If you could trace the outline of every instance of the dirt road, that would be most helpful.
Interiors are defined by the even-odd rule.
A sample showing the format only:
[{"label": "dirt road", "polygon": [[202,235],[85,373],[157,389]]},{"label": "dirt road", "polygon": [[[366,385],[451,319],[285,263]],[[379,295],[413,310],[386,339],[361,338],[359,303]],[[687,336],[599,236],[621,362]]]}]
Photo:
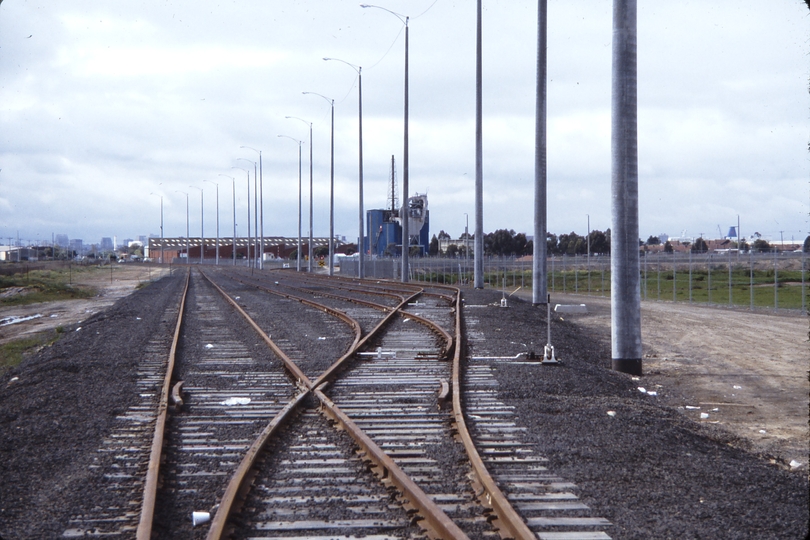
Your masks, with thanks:
[{"label": "dirt road", "polygon": [[[803,316],[707,307],[668,302],[642,302],[643,375],[637,384],[649,391],[656,391],[663,404],[674,407],[697,422],[717,423],[750,442],[752,451],[772,456],[785,464],[802,463],[797,468],[808,469],[808,410],[810,355],[807,318]],[[569,320],[583,325],[601,339],[610,340],[610,307],[608,298],[556,294],[551,303],[588,305],[588,314],[564,316]]]}]

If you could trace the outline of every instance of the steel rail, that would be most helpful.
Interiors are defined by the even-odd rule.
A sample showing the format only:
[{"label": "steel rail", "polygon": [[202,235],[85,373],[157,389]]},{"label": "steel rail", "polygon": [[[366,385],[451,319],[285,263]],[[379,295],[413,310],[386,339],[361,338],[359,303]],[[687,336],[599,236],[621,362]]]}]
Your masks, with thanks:
[{"label": "steel rail", "polygon": [[[400,316],[412,319],[429,328],[447,343],[441,352],[441,355],[449,359],[454,347],[454,339],[452,335],[437,324],[430,320],[415,314],[402,310],[407,304],[421,295],[426,294],[420,287],[417,292],[408,298],[400,297],[403,302],[392,311],[398,312]],[[280,285],[279,286],[312,294],[318,294],[324,296],[360,304],[379,309],[391,310],[390,307],[382,305],[321,291],[315,292],[289,285]],[[255,284],[248,284],[270,293],[281,295],[291,299],[296,299],[302,302],[317,306],[321,305],[293,295],[290,295]],[[246,282],[239,280],[242,283],[247,284]]]},{"label": "steel rail", "polygon": [[364,456],[371,460],[377,469],[376,473],[384,482],[388,482],[393,485],[403,494],[404,506],[413,508],[428,524],[422,524],[420,519],[420,527],[427,528],[429,536],[434,538],[451,539],[467,539],[468,537],[436,504],[391,458],[324,394],[317,388],[314,392],[324,406],[324,411],[348,433],[352,436],[364,453]]},{"label": "steel rail", "polygon": [[136,540],[147,540],[151,538],[159,476],[159,472],[171,389],[171,382],[174,370],[176,354],[190,280],[190,268],[187,272],[186,280],[181,300],[165,374],[158,405],[158,410],[145,481],[141,514],[136,532]]},{"label": "steel rail", "polygon": [[[384,318],[369,332],[358,341],[355,341],[345,354],[333,364],[312,384],[311,388],[316,388],[331,382],[347,361],[357,353],[364,346],[395,316],[402,315],[401,309],[410,302],[418,298],[419,292],[406,298],[402,298],[400,303],[394,308],[358,299],[357,303],[388,312]],[[291,299],[300,300],[312,305],[324,307],[320,304],[287,294],[253,283],[247,282],[231,277],[241,283],[269,293]],[[352,301],[357,300],[327,293],[317,293],[323,295]],[[340,311],[329,308],[332,312],[350,318]],[[222,295],[228,295],[220,289]],[[284,285],[288,288],[296,288]],[[244,312],[239,308],[245,317]]]},{"label": "steel rail", "polygon": [[[295,367],[289,371],[307,388],[296,398],[300,404],[308,394],[314,393],[322,403],[324,412],[338,422],[355,441],[378,466],[383,482],[387,478],[401,493],[406,506],[412,508],[421,517],[420,526],[434,532],[434,538],[467,539],[463,531],[455,525],[439,506],[431,499],[397,466],[395,462],[326,397],[321,390],[328,383],[329,373],[335,373],[335,365],[341,364],[356,353],[359,347],[377,334],[393,316],[400,312],[402,306],[419,294],[412,295],[393,310],[370,332],[361,341],[354,344],[347,353],[318,379],[316,386],[295,366],[294,362],[285,355],[234,300],[206,276],[219,292],[228,299],[282,360],[286,366]],[[207,540],[220,540],[237,496],[249,485],[246,481],[252,466],[244,459],[245,467],[240,466],[238,478],[235,474],[229,483],[228,490],[228,500],[222,499],[217,514],[223,513],[217,524],[217,535],[209,535]],[[260,450],[258,442],[250,447],[258,449],[250,458],[254,460]],[[310,300],[310,304],[318,305]],[[277,292],[273,294],[285,295]]]},{"label": "steel rail", "polygon": [[290,418],[298,409],[300,405],[309,394],[308,390],[300,393],[283,408],[264,429],[257,439],[252,443],[230,480],[222,497],[209,529],[206,540],[220,540],[225,533],[225,528],[238,498],[245,496],[249,490],[249,483],[252,479],[250,472],[260,454],[264,449],[271,438]]},{"label": "steel rail", "polygon": [[519,540],[537,540],[537,535],[531,531],[523,519],[512,506],[500,490],[479,455],[465,422],[461,401],[461,385],[460,381],[462,346],[462,326],[461,289],[456,289],[457,298],[456,303],[455,331],[457,344],[453,357],[452,382],[452,393],[453,413],[457,431],[463,443],[474,472],[475,477],[486,497],[481,500],[485,505],[491,507],[496,516],[494,526],[498,527],[501,537]]}]

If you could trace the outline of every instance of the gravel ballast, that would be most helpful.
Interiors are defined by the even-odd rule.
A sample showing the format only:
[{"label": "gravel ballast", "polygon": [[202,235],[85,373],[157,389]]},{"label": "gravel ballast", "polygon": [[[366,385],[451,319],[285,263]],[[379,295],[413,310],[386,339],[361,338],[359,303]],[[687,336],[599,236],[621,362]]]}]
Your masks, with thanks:
[{"label": "gravel ballast", "polygon": [[[694,422],[676,410],[659,405],[655,396],[640,392],[645,380],[610,370],[610,343],[591,336],[575,324],[552,314],[552,340],[562,364],[550,367],[518,362],[504,362],[493,365],[503,400],[516,407],[519,425],[527,426],[527,436],[548,460],[549,470],[579,485],[579,497],[598,514],[614,523],[605,530],[615,539],[686,538],[745,538],[802,539],[808,534],[808,480],[806,471],[789,472],[783,464],[746,451],[747,443],[716,426]],[[506,308],[499,308],[501,293],[464,290],[466,305],[489,306],[464,309],[466,320],[477,319],[476,331],[483,332],[484,345],[472,345],[469,355],[482,356],[496,352],[500,356],[514,356],[530,348],[540,355],[546,342],[546,309],[511,297]]]},{"label": "gravel ballast", "polygon": [[[610,370],[610,344],[569,321],[553,317],[552,340],[563,363],[555,367],[516,362],[493,363],[502,399],[517,408],[519,424],[528,428],[525,435],[547,459],[550,471],[578,485],[578,496],[598,514],[614,524],[605,530],[615,539],[668,538],[805,538],[808,530],[808,471],[790,472],[783,462],[750,452],[746,442],[713,425],[696,422],[637,389],[645,382]],[[74,508],[82,506],[95,490],[91,461],[119,415],[135,399],[139,350],[158,334],[170,334],[173,323],[163,317],[167,306],[175,300],[182,284],[182,275],[162,279],[117,302],[114,306],[68,330],[63,338],[0,377],[0,539],[60,537]],[[470,355],[513,356],[530,348],[541,354],[545,340],[545,311],[512,297],[507,308],[499,308],[500,292],[464,290],[466,304],[484,306],[463,312],[482,337],[469,348]]]}]

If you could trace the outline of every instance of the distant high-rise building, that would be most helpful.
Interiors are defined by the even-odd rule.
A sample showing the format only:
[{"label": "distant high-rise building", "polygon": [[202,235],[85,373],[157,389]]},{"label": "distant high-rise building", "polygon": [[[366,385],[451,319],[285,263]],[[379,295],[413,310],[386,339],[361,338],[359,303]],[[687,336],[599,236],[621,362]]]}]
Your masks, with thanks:
[{"label": "distant high-rise building", "polygon": [[83,251],[83,239],[71,239],[69,243],[69,247],[71,251],[74,251],[77,255],[81,255]]},{"label": "distant high-rise building", "polygon": [[147,236],[145,235],[140,235],[139,234],[138,239],[141,243],[145,245],[147,242]]},{"label": "distant high-rise building", "polygon": [[68,247],[69,245],[69,239],[68,235],[64,234],[57,234],[55,237],[55,244],[61,247]]},{"label": "distant high-rise building", "polygon": [[114,244],[112,238],[108,237],[102,237],[100,245],[100,249],[103,251],[113,251],[114,249]]}]

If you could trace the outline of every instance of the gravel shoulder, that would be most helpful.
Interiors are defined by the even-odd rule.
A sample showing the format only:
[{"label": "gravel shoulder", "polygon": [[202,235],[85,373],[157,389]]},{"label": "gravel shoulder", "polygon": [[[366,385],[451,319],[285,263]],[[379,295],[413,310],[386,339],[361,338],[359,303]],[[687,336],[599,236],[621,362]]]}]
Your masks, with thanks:
[{"label": "gravel shoulder", "polygon": [[[810,344],[808,340],[809,320],[802,315],[732,309],[650,301],[642,303],[643,376],[637,385],[657,392],[661,403],[673,407],[695,421],[719,425],[750,443],[752,451],[784,463],[801,463],[800,470],[807,471],[810,436],[808,430],[808,411],[810,391]],[[553,304],[587,304],[588,314],[565,316],[568,320],[585,329],[595,337],[610,344],[610,298],[575,295],[556,295]]]},{"label": "gravel shoulder", "polygon": [[[678,538],[805,538],[808,533],[808,482],[805,453],[804,467],[791,471],[789,465],[723,425],[692,418],[692,410],[679,409],[679,398],[695,404],[703,400],[699,384],[675,386],[676,379],[695,382],[701,378],[671,375],[669,379],[656,373],[654,357],[645,358],[646,375],[638,379],[610,370],[610,342],[604,321],[586,325],[581,318],[552,316],[552,341],[562,362],[559,366],[542,366],[534,362],[497,362],[493,364],[502,398],[518,412],[519,423],[527,428],[526,435],[548,460],[549,471],[577,484],[579,497],[597,513],[614,523],[607,531],[614,539]],[[465,316],[478,318],[476,328],[484,333],[484,345],[467,353],[512,356],[529,349],[540,352],[547,339],[545,309],[534,308],[529,302],[512,296],[508,308],[499,308],[500,292],[464,290],[466,305],[484,305],[488,308],[464,309]],[[638,386],[660,390],[658,396],[640,392]],[[597,320],[601,313],[594,308],[590,317]],[[648,354],[661,354],[662,349],[649,349]],[[724,417],[711,407],[708,414]],[[807,375],[803,369],[795,377]],[[806,410],[800,417],[806,421]]]}]

